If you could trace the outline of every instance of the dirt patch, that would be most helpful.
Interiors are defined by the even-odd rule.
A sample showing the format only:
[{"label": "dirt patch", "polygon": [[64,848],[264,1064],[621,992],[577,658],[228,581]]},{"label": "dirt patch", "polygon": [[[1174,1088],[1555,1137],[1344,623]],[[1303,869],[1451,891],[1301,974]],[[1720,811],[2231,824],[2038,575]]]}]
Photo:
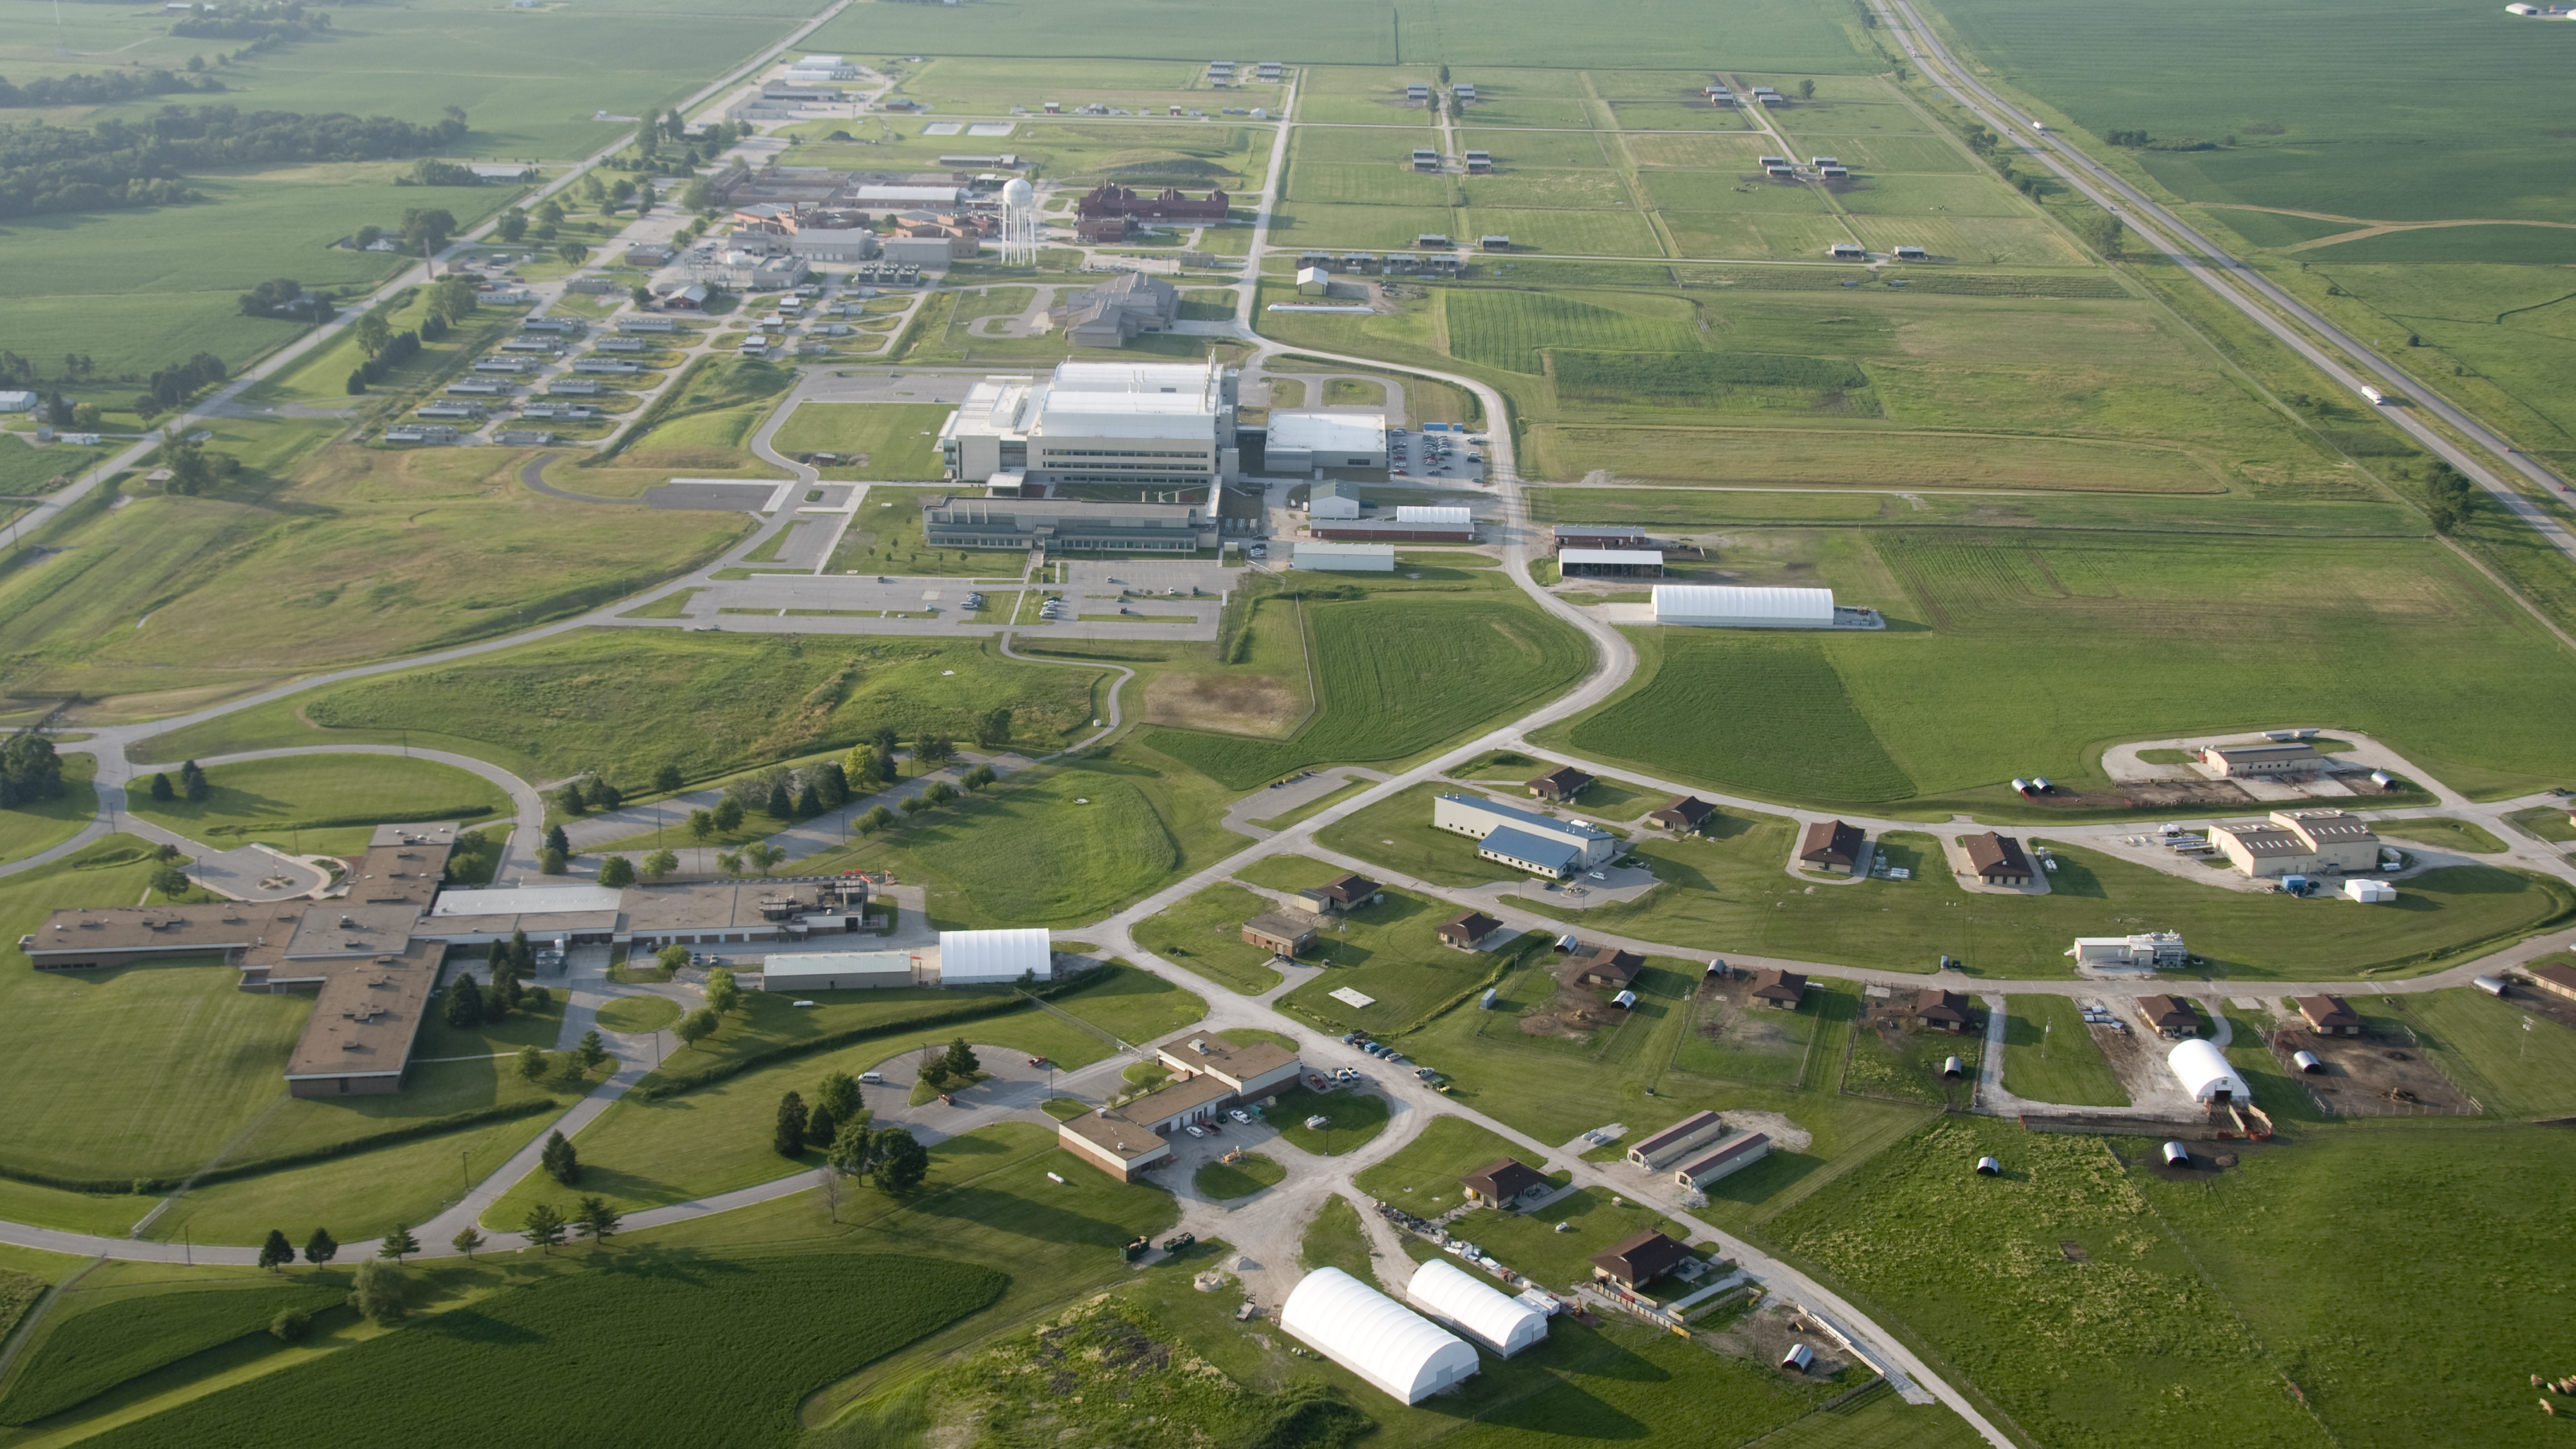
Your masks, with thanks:
[{"label": "dirt patch", "polygon": [[1276,737],[1285,735],[1305,713],[1306,704],[1301,694],[1279,677],[1258,675],[1206,675],[1166,673],[1153,678],[1144,693],[1144,712],[1147,722]]},{"label": "dirt patch", "polygon": [[[2303,1084],[2326,1112],[2344,1116],[2411,1115],[2419,1113],[2475,1114],[2477,1106],[2408,1035],[2372,1033],[2357,1037],[2323,1036],[2291,1027],[2273,1033],[2267,1042],[2283,1068]],[[2294,1063],[2294,1054],[2303,1050],[2315,1054],[2324,1070],[2302,1073]]]},{"label": "dirt patch", "polygon": [[[2505,999],[2533,1015],[2541,1017],[2569,1030],[2576,1030],[2576,1002],[2534,988],[2526,981],[2514,981],[2509,985]],[[2549,965],[2576,965],[2576,959],[2564,954],[2540,957],[2526,964],[2528,969]]]},{"label": "dirt patch", "polygon": [[1802,1152],[1812,1146],[1812,1135],[1789,1118],[1776,1112],[1729,1108],[1722,1113],[1728,1128],[1756,1131],[1768,1136],[1775,1150]]},{"label": "dirt patch", "polygon": [[1565,989],[1559,991],[1552,999],[1520,1019],[1520,1027],[1525,1034],[1588,1042],[1597,1031],[1616,1029],[1626,1021],[1629,1012],[1607,1003],[1589,989]]},{"label": "dirt patch", "polygon": [[[1705,1345],[1718,1352],[1760,1363],[1784,1373],[1818,1380],[1830,1378],[1851,1364],[1850,1356],[1798,1310],[1785,1304],[1749,1313],[1727,1331],[1698,1336]],[[1779,1366],[1793,1344],[1804,1344],[1814,1356],[1803,1376]]]},{"label": "dirt patch", "polygon": [[2030,804],[2042,808],[2077,809],[2167,809],[2179,807],[2230,807],[2255,804],[2254,798],[2233,780],[2145,780],[2116,782],[2112,791],[2083,793],[2055,790],[2044,796],[2027,797]]}]

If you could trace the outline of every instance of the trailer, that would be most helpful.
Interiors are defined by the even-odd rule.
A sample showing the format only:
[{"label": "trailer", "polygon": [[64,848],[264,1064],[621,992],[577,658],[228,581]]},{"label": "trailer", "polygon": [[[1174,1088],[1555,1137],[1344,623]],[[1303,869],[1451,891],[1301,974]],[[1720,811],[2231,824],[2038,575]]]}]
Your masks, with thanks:
[{"label": "trailer", "polygon": [[2387,401],[2386,397],[2378,388],[2364,384],[2359,390],[2368,402],[2374,406],[2385,406]]}]

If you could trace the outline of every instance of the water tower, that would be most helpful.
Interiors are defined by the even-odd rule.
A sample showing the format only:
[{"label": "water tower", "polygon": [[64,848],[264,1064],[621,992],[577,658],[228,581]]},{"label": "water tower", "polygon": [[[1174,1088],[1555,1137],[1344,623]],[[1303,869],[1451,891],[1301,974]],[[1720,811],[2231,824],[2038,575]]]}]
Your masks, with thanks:
[{"label": "water tower", "polygon": [[1001,240],[1002,261],[1004,265],[1035,265],[1039,237],[1038,211],[1033,188],[1025,178],[1013,178],[1002,189],[1003,214]]}]

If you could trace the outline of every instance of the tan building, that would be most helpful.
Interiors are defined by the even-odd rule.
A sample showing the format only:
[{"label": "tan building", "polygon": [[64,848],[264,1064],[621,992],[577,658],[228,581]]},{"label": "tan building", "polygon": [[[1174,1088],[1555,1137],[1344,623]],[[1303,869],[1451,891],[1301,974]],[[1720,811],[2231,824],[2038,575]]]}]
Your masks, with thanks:
[{"label": "tan building", "polygon": [[1210,1034],[1165,1043],[1156,1053],[1159,1061],[1182,1075],[1173,1083],[1115,1108],[1103,1108],[1060,1124],[1059,1142],[1085,1160],[1126,1181],[1172,1162],[1170,1138],[1246,1102],[1257,1102],[1295,1085],[1304,1069],[1295,1052],[1274,1043],[1235,1044]]},{"label": "tan building", "polygon": [[1468,911],[1437,928],[1436,936],[1443,944],[1461,949],[1474,950],[1477,944],[1501,928],[1502,924],[1499,920],[1479,911]]},{"label": "tan building", "polygon": [[1753,973],[1747,999],[1751,1005],[1796,1011],[1801,1005],[1808,980],[1801,974],[1773,968],[1761,968]]},{"label": "tan building", "polygon": [[1656,1231],[1646,1231],[1592,1257],[1596,1279],[1611,1281],[1631,1290],[1642,1290],[1668,1274],[1686,1260],[1694,1256],[1686,1246]]},{"label": "tan building", "polygon": [[2218,768],[2229,778],[2261,777],[2304,773],[2321,769],[2324,760],[2312,745],[2301,743],[2237,747],[2209,747],[2200,752],[2204,763]]},{"label": "tan building", "polygon": [[1313,947],[1316,932],[1310,923],[1275,913],[1266,913],[1245,922],[1241,929],[1241,940],[1281,956],[1292,958]]},{"label": "tan building", "polygon": [[1258,1102],[1294,1086],[1303,1068],[1295,1051],[1271,1042],[1233,1043],[1213,1034],[1189,1037],[1164,1044],[1157,1052],[1158,1060],[1178,1074],[1207,1076],[1226,1084],[1237,1099],[1244,1102]]},{"label": "tan building", "polygon": [[2311,1031],[2320,1035],[2360,1036],[2364,1028],[2363,1020],[2342,997],[2328,995],[2294,997],[2293,1002]]},{"label": "tan building", "polygon": [[2530,982],[2535,988],[2576,1001],[2576,968],[2554,964],[2529,969]]},{"label": "tan building", "polygon": [[1981,882],[1992,885],[2025,886],[2031,883],[2035,873],[2018,840],[1992,831],[1962,838],[1961,843],[1970,865],[1970,870]]},{"label": "tan building", "polygon": [[2251,878],[2270,878],[2293,874],[2339,874],[2376,870],[2381,842],[2366,820],[2343,810],[2328,809],[2275,811],[2261,824],[2219,825],[2211,829],[2211,840],[2225,858]]},{"label": "tan building", "polygon": [[2197,1010],[2189,1003],[2172,995],[2156,994],[2137,997],[2136,1005],[2145,1022],[2161,1035],[2174,1038],[2198,1036],[2201,1020]]},{"label": "tan building", "polygon": [[1858,859],[1866,836],[1860,828],[1839,820],[1811,822],[1804,832],[1798,859],[1803,867],[1828,873],[1851,874]]},{"label": "tan building", "polygon": [[1553,1185],[1543,1173],[1514,1159],[1506,1158],[1492,1163],[1461,1179],[1463,1195],[1467,1201],[1497,1208],[1509,1208],[1526,1195],[1549,1188]]},{"label": "tan building", "polygon": [[284,1076],[291,1095],[298,1097],[392,1094],[400,1090],[411,1052],[437,982],[446,944],[426,939],[395,953],[340,964],[322,980],[313,1014],[291,1054]]},{"label": "tan building", "polygon": [[1935,989],[1925,989],[1918,992],[1912,1013],[1916,1026],[1956,1033],[1964,1032],[1972,1023],[1968,998],[1964,993]]}]

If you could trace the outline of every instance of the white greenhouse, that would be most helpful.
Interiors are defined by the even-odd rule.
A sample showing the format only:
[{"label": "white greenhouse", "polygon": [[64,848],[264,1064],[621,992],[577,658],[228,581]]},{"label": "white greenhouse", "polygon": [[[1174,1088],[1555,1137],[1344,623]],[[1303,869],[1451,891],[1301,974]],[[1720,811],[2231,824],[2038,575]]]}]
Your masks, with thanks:
[{"label": "white greenhouse", "polygon": [[1049,932],[1038,928],[1022,928],[940,932],[939,984],[946,986],[1011,983],[1029,973],[1042,983],[1052,976],[1052,958]]},{"label": "white greenhouse", "polygon": [[2184,1088],[2197,1102],[2213,1105],[2253,1102],[2250,1087],[2228,1062],[2219,1048],[2206,1039],[2192,1038],[2179,1043],[2168,1053],[2168,1064]]},{"label": "white greenhouse", "polygon": [[1831,628],[1837,618],[1831,589],[1681,585],[1659,585],[1651,592],[1655,623],[1666,625],[1750,628]]},{"label": "white greenhouse", "polygon": [[1424,1311],[1456,1331],[1506,1357],[1547,1340],[1548,1316],[1443,1259],[1422,1262],[1408,1284],[1408,1296]]},{"label": "white greenhouse", "polygon": [[1480,1365],[1472,1346],[1340,1270],[1325,1267],[1308,1274],[1290,1294],[1280,1313],[1280,1326],[1302,1342],[1402,1402],[1410,1405],[1475,1375]]}]

